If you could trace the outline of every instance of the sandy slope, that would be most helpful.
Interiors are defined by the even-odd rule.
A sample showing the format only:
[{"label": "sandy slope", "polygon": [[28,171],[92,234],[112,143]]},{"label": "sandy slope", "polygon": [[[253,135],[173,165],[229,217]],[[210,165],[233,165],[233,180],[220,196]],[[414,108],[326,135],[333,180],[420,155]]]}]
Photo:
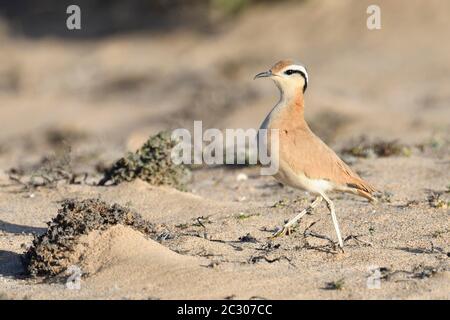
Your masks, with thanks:
[{"label": "sandy slope", "polygon": [[[431,191],[444,191],[450,183],[450,44],[446,40],[450,29],[448,1],[414,1],[380,2],[383,16],[383,30],[370,33],[365,27],[366,1],[307,1],[301,5],[290,3],[269,7],[262,6],[249,10],[214,35],[198,34],[181,30],[168,34],[119,36],[93,41],[67,43],[57,39],[21,40],[5,37],[0,55],[2,78],[16,74],[17,90],[0,85],[0,297],[9,298],[259,298],[349,298],[449,298],[450,213],[448,208],[434,208],[427,200]],[[412,155],[352,160],[352,166],[379,189],[391,193],[390,199],[374,206],[349,196],[336,196],[336,209],[344,236],[348,238],[345,253],[336,253],[327,237],[336,238],[325,206],[304,217],[293,236],[269,241],[270,232],[309,201],[308,195],[278,185],[272,178],[260,176],[257,168],[206,168],[195,170],[189,193],[150,185],[140,181],[109,187],[59,184],[55,187],[22,192],[19,186],[10,181],[5,172],[14,166],[32,172],[43,156],[54,155],[61,148],[50,133],[56,129],[71,143],[71,168],[78,172],[88,172],[93,181],[98,175],[94,167],[111,163],[127,149],[134,149],[150,135],[161,129],[192,125],[192,120],[203,120],[205,127],[257,127],[276,100],[276,90],[270,82],[251,82],[252,75],[267,68],[276,60],[285,57],[295,57],[308,64],[311,80],[306,99],[308,119],[317,133],[338,151],[362,135],[387,140],[395,138],[411,145],[424,144],[424,152],[413,147]],[[85,255],[80,267],[93,274],[82,279],[81,290],[68,290],[63,283],[44,283],[23,277],[20,255],[31,242],[33,234],[43,233],[46,222],[55,216],[61,199],[99,197],[107,202],[128,205],[148,220],[164,226],[167,240],[153,241],[133,230],[119,225],[102,233],[95,232],[79,241]],[[367,289],[367,282],[372,266],[382,268],[381,289]],[[343,280],[342,290],[326,290],[327,283]],[[248,174],[248,181],[236,181],[239,173]],[[274,206],[282,198],[285,204]]]},{"label": "sandy slope", "polygon": [[[128,202],[147,219],[165,224],[171,237],[159,244],[128,228],[119,226],[100,234],[94,233],[79,242],[87,243],[81,269],[93,274],[82,280],[82,291],[66,290],[63,284],[35,285],[8,277],[2,278],[2,284],[8,297],[13,297],[122,298],[224,298],[230,296],[245,298],[256,296],[267,298],[412,298],[417,297],[448,298],[448,223],[448,211],[429,208],[424,198],[409,196],[406,199],[416,199],[420,202],[403,209],[404,199],[389,205],[385,203],[374,206],[347,198],[337,202],[341,224],[345,237],[356,234],[361,242],[351,239],[346,242],[346,253],[335,254],[328,241],[303,233],[307,227],[316,222],[310,230],[319,235],[334,237],[331,222],[324,207],[303,220],[297,233],[288,238],[277,239],[273,243],[267,239],[270,230],[292,214],[294,208],[300,208],[303,202],[275,209],[266,204],[249,201],[214,201],[164,188],[147,187],[143,181],[118,187],[82,189],[75,187],[39,194],[29,202],[22,199],[17,205],[30,212],[15,233],[13,226],[1,224],[3,232],[2,275],[13,275],[21,271],[19,260],[11,261],[6,252],[21,252],[19,244],[31,240],[26,227],[48,219],[53,215],[55,210],[37,208],[69,196],[83,198],[99,194],[105,201]],[[267,186],[272,180],[261,181],[258,177],[241,183],[233,182],[235,172],[225,172],[226,185],[247,191],[247,195],[258,197],[259,189],[273,191],[263,198],[272,205],[279,198],[294,198],[288,190]],[[387,268],[392,272],[403,270],[413,272],[393,274],[391,279],[382,282],[382,290],[370,290],[365,287],[371,265]],[[344,278],[344,288],[338,291],[324,290],[326,283]],[[438,272],[430,278],[413,278],[430,269],[434,269]],[[203,222],[205,229],[197,224],[196,217],[210,217]],[[242,237],[248,234],[255,238],[254,242],[243,242]],[[17,220],[11,213],[2,222]],[[12,203],[17,196],[8,195]],[[166,206],[173,210],[160,210]],[[154,194],[160,198],[155,202]],[[368,241],[372,246],[365,246]]]}]

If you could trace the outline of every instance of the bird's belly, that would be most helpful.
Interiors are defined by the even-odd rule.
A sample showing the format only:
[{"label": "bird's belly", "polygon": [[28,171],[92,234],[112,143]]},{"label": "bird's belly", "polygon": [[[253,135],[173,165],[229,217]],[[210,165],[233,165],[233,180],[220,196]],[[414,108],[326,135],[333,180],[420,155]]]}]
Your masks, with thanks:
[{"label": "bird's belly", "polygon": [[274,176],[277,180],[284,184],[294,188],[301,189],[312,193],[319,194],[325,193],[334,189],[335,186],[329,181],[322,179],[313,179],[309,178],[302,172],[297,173],[292,170],[286,162],[280,161],[279,168],[278,172]]},{"label": "bird's belly", "polygon": [[[278,181],[282,183],[291,187],[304,190],[313,193],[317,194],[321,194],[335,189],[335,185],[329,181],[322,179],[311,179],[306,176],[303,172],[296,172],[285,162],[280,159],[279,154],[271,154],[273,161],[277,161],[279,165],[278,171],[274,176]],[[264,129],[271,130],[272,111],[266,118],[261,125],[260,129]],[[266,150],[270,150],[270,140],[263,139],[266,146]],[[261,138],[258,133],[258,143]]]}]

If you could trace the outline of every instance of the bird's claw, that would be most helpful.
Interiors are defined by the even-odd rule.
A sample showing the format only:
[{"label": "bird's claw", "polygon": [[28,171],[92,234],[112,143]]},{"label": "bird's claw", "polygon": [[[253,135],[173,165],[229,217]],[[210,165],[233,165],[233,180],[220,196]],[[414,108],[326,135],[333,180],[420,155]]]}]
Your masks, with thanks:
[{"label": "bird's claw", "polygon": [[274,239],[285,235],[290,235],[292,231],[291,227],[287,227],[285,226],[283,227],[278,229],[270,238],[270,239]]}]

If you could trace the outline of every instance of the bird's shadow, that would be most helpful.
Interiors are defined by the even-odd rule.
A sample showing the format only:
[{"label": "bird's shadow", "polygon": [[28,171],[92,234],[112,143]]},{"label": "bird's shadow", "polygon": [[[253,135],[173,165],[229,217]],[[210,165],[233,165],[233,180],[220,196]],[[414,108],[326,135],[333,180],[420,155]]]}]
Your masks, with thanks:
[{"label": "bird's shadow", "polygon": [[10,251],[0,250],[0,276],[6,277],[19,278],[26,278],[26,270],[23,261],[23,255]]},{"label": "bird's shadow", "polygon": [[0,220],[0,231],[7,232],[5,233],[20,234],[28,234],[39,235],[45,233],[46,229],[46,228],[28,226],[15,224]]},{"label": "bird's shadow", "polygon": [[[24,255],[15,252],[4,250],[0,250],[0,276],[6,277],[10,277],[19,279],[25,278],[27,274],[24,264]],[[45,233],[46,228],[35,227],[15,224],[7,222],[0,220],[0,231],[7,233],[14,234],[28,234],[39,235]]]}]

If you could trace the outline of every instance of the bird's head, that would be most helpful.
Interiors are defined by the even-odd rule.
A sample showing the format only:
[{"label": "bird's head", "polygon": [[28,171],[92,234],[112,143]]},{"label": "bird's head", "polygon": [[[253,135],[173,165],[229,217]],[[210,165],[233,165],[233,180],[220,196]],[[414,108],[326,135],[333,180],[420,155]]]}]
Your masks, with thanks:
[{"label": "bird's head", "polygon": [[296,93],[299,89],[303,94],[308,86],[308,74],[306,69],[303,65],[295,63],[293,60],[281,60],[274,65],[270,70],[259,73],[253,79],[262,78],[268,78],[272,79],[282,92]]}]

